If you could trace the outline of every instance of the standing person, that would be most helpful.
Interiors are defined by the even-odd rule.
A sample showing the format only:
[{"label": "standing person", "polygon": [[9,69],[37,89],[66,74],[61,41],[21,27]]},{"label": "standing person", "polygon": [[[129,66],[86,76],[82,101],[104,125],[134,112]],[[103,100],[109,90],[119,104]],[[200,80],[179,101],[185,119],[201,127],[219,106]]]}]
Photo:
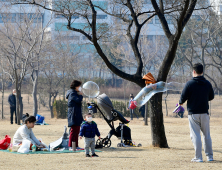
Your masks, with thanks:
[{"label": "standing person", "polygon": [[131,103],[132,102],[134,98],[133,94],[130,94],[130,98],[128,107],[128,111],[129,109],[130,111],[131,120],[133,120],[133,113],[137,118],[138,119],[139,119],[137,115],[134,110],[135,109],[131,109],[130,107]]},{"label": "standing person", "polygon": [[193,65],[193,79],[187,82],[184,88],[180,98],[179,104],[182,105],[187,100],[188,120],[189,120],[190,132],[191,139],[193,143],[195,151],[195,157],[190,161],[195,162],[203,162],[202,157],[202,144],[201,140],[200,131],[202,131],[204,143],[204,150],[207,157],[207,161],[213,161],[212,141],[211,140],[209,122],[210,120],[208,111],[209,107],[209,103],[208,102],[214,99],[214,92],[211,83],[204,78],[203,75],[203,65],[199,63]]},{"label": "standing person", "polygon": [[13,124],[13,116],[15,112],[15,123],[17,124],[16,107],[16,89],[13,89],[12,94],[10,94],[8,98],[8,102],[10,105],[10,116],[11,124]]},{"label": "standing person", "polygon": [[100,133],[97,127],[97,124],[92,120],[92,116],[91,113],[87,113],[89,114],[85,114],[84,118],[87,120],[83,122],[81,126],[80,135],[79,135],[81,140],[84,135],[85,139],[85,147],[86,157],[91,157],[89,154],[89,148],[90,148],[92,153],[92,157],[99,157],[97,156],[99,155],[95,154],[95,135],[97,135],[99,139],[101,139],[100,137]]},{"label": "standing person", "polygon": [[143,116],[143,120],[144,120],[145,112],[145,105],[141,106],[139,109],[139,113],[140,111],[142,118]]},{"label": "standing person", "polygon": [[71,127],[69,139],[69,147],[72,147],[72,142],[76,142],[76,148],[79,149],[83,149],[78,147],[78,137],[80,129],[80,126],[83,120],[82,113],[82,103],[83,95],[81,91],[81,81],[75,80],[73,80],[70,86],[70,90],[68,90],[66,95],[66,99],[68,99],[68,127]]}]

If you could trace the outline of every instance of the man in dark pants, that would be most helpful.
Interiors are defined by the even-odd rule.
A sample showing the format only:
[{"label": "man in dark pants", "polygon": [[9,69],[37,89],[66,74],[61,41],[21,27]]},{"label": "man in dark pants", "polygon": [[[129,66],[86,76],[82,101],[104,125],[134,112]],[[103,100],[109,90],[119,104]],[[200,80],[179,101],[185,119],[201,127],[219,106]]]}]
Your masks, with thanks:
[{"label": "man in dark pants", "polygon": [[200,132],[201,130],[203,138],[204,144],[204,150],[207,157],[207,161],[213,161],[213,156],[212,143],[210,133],[210,128],[209,124],[210,120],[208,111],[209,107],[209,101],[213,100],[214,98],[214,92],[211,83],[204,78],[203,75],[203,65],[199,63],[193,65],[193,79],[187,82],[183,90],[179,103],[181,106],[187,100],[188,120],[189,120],[190,132],[191,139],[194,146],[195,152],[195,157],[190,161],[195,162],[203,162],[202,155],[202,145]]},{"label": "man in dark pants", "polygon": [[16,107],[16,90],[14,89],[12,93],[12,94],[9,95],[8,100],[9,105],[10,103],[10,108],[11,120],[11,124],[13,124],[13,115],[15,111],[15,123],[17,124]]}]

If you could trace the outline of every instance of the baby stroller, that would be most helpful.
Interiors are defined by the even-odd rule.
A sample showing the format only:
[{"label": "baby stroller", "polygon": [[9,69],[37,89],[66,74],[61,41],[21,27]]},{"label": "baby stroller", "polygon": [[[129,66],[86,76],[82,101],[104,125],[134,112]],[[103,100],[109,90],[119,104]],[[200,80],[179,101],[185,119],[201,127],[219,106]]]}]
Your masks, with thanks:
[{"label": "baby stroller", "polygon": [[[96,145],[101,145],[104,147],[110,147],[111,145],[111,138],[114,134],[117,138],[121,138],[121,144],[123,143],[122,140],[124,140],[124,144],[127,145],[132,145],[131,134],[131,130],[128,126],[124,125],[130,122],[129,121],[125,119],[121,113],[114,109],[112,103],[109,98],[106,94],[102,94],[97,97],[97,104],[93,103],[89,103],[88,105],[89,111],[94,112],[95,114],[95,110],[98,110],[101,114],[111,129],[106,137],[102,139],[98,139],[96,143]],[[115,121],[118,120],[122,123],[119,123],[119,126],[115,128],[114,125],[114,121]],[[102,110],[99,108],[100,106],[102,109]]]}]

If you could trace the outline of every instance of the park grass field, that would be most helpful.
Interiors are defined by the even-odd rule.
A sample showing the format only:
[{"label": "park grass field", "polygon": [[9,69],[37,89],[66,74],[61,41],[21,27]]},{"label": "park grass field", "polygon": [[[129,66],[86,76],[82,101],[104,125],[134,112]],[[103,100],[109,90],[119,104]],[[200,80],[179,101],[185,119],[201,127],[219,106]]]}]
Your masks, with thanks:
[{"label": "park grass field", "polygon": [[[129,123],[129,127],[131,128],[132,138],[136,143],[141,143],[143,147],[123,148],[117,148],[117,143],[120,142],[114,135],[111,139],[112,143],[111,148],[101,149],[102,152],[98,152],[99,158],[86,158],[84,153],[49,154],[37,155],[20,155],[0,152],[0,169],[51,169],[114,169],[205,169],[222,169],[222,129],[221,131],[222,121],[221,114],[222,112],[221,97],[216,96],[215,100],[211,104],[212,109],[211,124],[211,134],[213,145],[214,156],[215,162],[207,162],[203,151],[203,163],[191,163],[190,161],[194,156],[194,151],[190,136],[187,115],[187,111],[183,119],[174,117],[172,111],[179,98],[179,95],[169,95],[167,103],[169,115],[168,117],[164,116],[164,121],[167,140],[170,148],[168,149],[153,148],[151,145],[151,132],[150,125],[144,127],[142,119],[134,120]],[[64,126],[67,125],[67,120],[57,119],[50,119],[48,109],[42,107],[38,113],[46,117],[46,122],[50,124],[46,126],[36,126],[33,130],[37,138],[41,138],[47,144],[60,138],[64,131]],[[0,121],[0,139],[3,139],[6,134],[12,137],[19,125],[10,125],[8,105],[5,109],[5,119]],[[101,133],[101,137],[105,137],[108,133],[110,129],[104,120],[95,117],[95,120]],[[27,102],[27,95],[24,95],[24,113],[28,112],[32,113],[32,103],[31,98],[29,105]],[[84,147],[83,140],[80,140],[80,147]],[[165,105],[163,101],[163,110],[165,116]]]}]

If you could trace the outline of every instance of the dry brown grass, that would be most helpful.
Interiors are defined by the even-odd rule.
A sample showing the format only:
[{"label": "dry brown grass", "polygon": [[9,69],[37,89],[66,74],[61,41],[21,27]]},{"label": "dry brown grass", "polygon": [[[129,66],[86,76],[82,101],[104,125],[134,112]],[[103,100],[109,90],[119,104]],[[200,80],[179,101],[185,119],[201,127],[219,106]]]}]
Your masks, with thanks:
[{"label": "dry brown grass", "polygon": [[[220,114],[222,109],[221,100],[217,97],[212,103],[211,134],[213,145],[214,157],[216,161],[208,163],[203,151],[203,155],[204,163],[191,163],[190,161],[194,155],[194,150],[190,139],[188,122],[187,118],[182,119],[173,117],[171,113],[180,95],[169,95],[168,100],[169,111],[170,117],[164,117],[166,135],[170,149],[151,148],[151,133],[150,126],[143,126],[143,122],[142,119],[138,120],[133,120],[129,125],[132,132],[132,139],[137,143],[142,143],[143,147],[139,148],[117,148],[116,146],[119,141],[116,137],[112,136],[112,148],[102,149],[103,152],[99,153],[98,152],[99,158],[86,158],[84,153],[59,154],[37,155],[19,155],[0,152],[0,169],[78,169],[205,169],[218,169],[222,168],[222,146],[221,139],[222,141],[221,126],[222,122]],[[63,133],[64,126],[67,125],[67,120],[51,119],[49,117],[49,111],[42,107],[39,113],[46,117],[46,122],[51,125],[45,126],[37,126],[33,129],[36,136],[43,139],[43,141],[47,144],[58,139]],[[13,137],[13,136],[18,126],[9,124],[9,115],[5,114],[6,119],[0,121],[0,140],[7,134]],[[102,137],[106,136],[110,130],[106,122],[101,119],[95,119],[98,125]],[[24,112],[28,112],[31,113],[32,109],[32,103],[27,104],[26,96],[24,96]],[[79,145],[83,147],[83,140],[81,140]]]}]

